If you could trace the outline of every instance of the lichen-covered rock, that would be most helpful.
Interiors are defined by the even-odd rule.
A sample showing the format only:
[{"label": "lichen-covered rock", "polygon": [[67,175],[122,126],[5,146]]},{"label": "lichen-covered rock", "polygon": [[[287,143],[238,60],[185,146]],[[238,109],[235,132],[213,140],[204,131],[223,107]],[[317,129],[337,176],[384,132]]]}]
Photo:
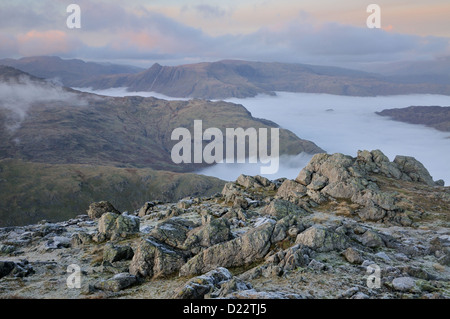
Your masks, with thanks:
[{"label": "lichen-covered rock", "polygon": [[295,180],[295,182],[296,182],[304,186],[306,186],[310,184],[312,176],[312,172],[306,168],[303,168],[300,172]]},{"label": "lichen-covered rock", "polygon": [[124,214],[119,215],[114,213],[104,213],[100,218],[98,224],[98,229],[99,233],[104,235],[108,239],[124,238],[128,236],[139,232],[140,223],[140,219],[137,217]]},{"label": "lichen-covered rock", "polygon": [[97,289],[115,292],[118,292],[133,285],[137,283],[137,277],[128,273],[120,273],[115,275],[111,278],[106,280],[103,280],[98,282],[93,286]]},{"label": "lichen-covered rock", "polygon": [[214,289],[218,289],[223,284],[233,278],[232,274],[227,269],[222,267],[219,267],[199,276],[191,279],[178,290],[175,293],[174,298],[179,299],[203,299],[206,294],[211,293]]},{"label": "lichen-covered rock", "polygon": [[343,253],[343,255],[348,262],[354,264],[360,264],[364,261],[360,253],[355,249],[351,247],[348,247]]},{"label": "lichen-covered rock", "polygon": [[15,267],[15,263],[10,261],[0,261],[0,278],[1,278],[10,274],[11,272]]},{"label": "lichen-covered rock", "polygon": [[73,247],[77,247],[85,245],[93,242],[93,240],[92,235],[86,232],[80,231],[82,232],[77,232],[72,234],[71,239],[71,246]]},{"label": "lichen-covered rock", "polygon": [[131,260],[134,254],[133,250],[130,246],[122,245],[124,246],[114,245],[110,243],[107,243],[104,248],[103,253],[103,260],[112,263],[118,261],[125,260]]},{"label": "lichen-covered rock", "polygon": [[233,238],[230,227],[231,225],[227,218],[212,218],[207,222],[203,225],[194,229],[188,233],[184,242],[182,246],[183,249],[190,250],[197,248],[195,247],[206,248],[212,246],[219,243],[225,242]]},{"label": "lichen-covered rock", "polygon": [[7,255],[14,252],[16,249],[16,247],[12,245],[0,245],[0,255]]},{"label": "lichen-covered rock", "polygon": [[400,278],[396,278],[392,281],[392,285],[394,289],[402,292],[406,292],[412,290],[415,286],[415,281],[413,278],[409,277],[398,277]]},{"label": "lichen-covered rock", "polygon": [[331,230],[319,225],[313,225],[298,235],[295,243],[303,245],[312,249],[313,250],[321,252],[326,252],[334,250],[342,250],[347,248],[350,244],[350,239],[344,234]]},{"label": "lichen-covered rock", "polygon": [[397,179],[401,179],[402,173],[398,167],[395,163],[389,161],[389,158],[385,155],[379,150],[375,150],[370,152],[366,150],[362,151],[358,151],[357,158],[357,164],[365,171],[375,173],[380,173],[387,177],[391,177]]},{"label": "lichen-covered rock", "polygon": [[239,291],[251,289],[253,288],[251,284],[248,282],[246,282],[239,278],[235,277],[233,277],[233,278],[229,280],[224,282],[220,285],[220,289],[217,290],[211,293],[211,298],[227,298],[231,294]]},{"label": "lichen-covered rock", "polygon": [[436,258],[438,258],[439,263],[443,265],[450,266],[450,236],[446,235],[442,236],[439,236],[432,239],[430,243],[430,253],[434,254]]},{"label": "lichen-covered rock", "polygon": [[51,238],[45,243],[45,249],[52,249],[67,248],[71,246],[71,238],[66,237],[62,236],[55,236]]},{"label": "lichen-covered rock", "polygon": [[193,203],[192,199],[184,199],[180,200],[177,204],[177,208],[182,209],[189,209],[187,208],[191,207],[192,203]]},{"label": "lichen-covered rock", "polygon": [[0,261],[0,279],[6,276],[20,277],[20,278],[28,276],[36,272],[34,270],[33,268],[29,263],[27,260],[23,260],[21,262],[5,261]]},{"label": "lichen-covered rock", "polygon": [[[334,198],[350,198],[356,193],[366,188],[363,184],[362,179],[363,174],[359,172],[357,168],[352,166],[354,163],[354,158],[338,153],[332,155],[326,154],[316,154],[307,165],[300,173],[296,180],[298,182],[306,186],[311,191],[315,192],[320,191],[323,195],[330,196]],[[316,198],[322,198],[317,193]]]},{"label": "lichen-covered rock", "polygon": [[284,217],[276,222],[275,226],[272,233],[271,239],[270,239],[272,243],[276,243],[284,240],[289,236],[296,237],[298,233],[304,230],[305,228],[301,221],[301,216],[289,215]]},{"label": "lichen-covered rock", "polygon": [[413,157],[405,156],[401,156],[397,155],[393,162],[397,164],[400,170],[404,175],[402,175],[402,179],[410,181],[425,183],[429,186],[436,186],[428,170],[424,166],[423,164],[418,161]]},{"label": "lichen-covered rock", "polygon": [[242,192],[241,191],[235,183],[230,182],[225,184],[221,193],[224,198],[225,202],[234,202],[235,198],[239,196],[242,196]]},{"label": "lichen-covered rock", "polygon": [[307,211],[289,201],[281,199],[274,199],[271,203],[262,209],[262,214],[267,215],[274,216],[277,220],[287,216],[292,216],[307,215],[308,213]]},{"label": "lichen-covered rock", "polygon": [[111,213],[120,214],[120,213],[110,202],[106,201],[99,201],[101,202],[97,202],[90,204],[89,208],[87,211],[88,216],[92,219],[96,219],[100,218],[103,214],[107,213]]},{"label": "lichen-covered rock", "polygon": [[381,247],[385,247],[385,244],[381,236],[376,232],[371,230],[367,230],[361,237],[361,242],[364,246],[372,248]]},{"label": "lichen-covered rock", "polygon": [[266,178],[258,175],[254,176],[255,177],[242,174],[236,179],[236,184],[243,186],[245,188],[261,189],[262,188],[275,189],[275,184]]},{"label": "lichen-covered rock", "polygon": [[399,209],[396,204],[396,200],[392,193],[384,192],[377,192],[370,190],[366,190],[356,194],[352,197],[352,201],[364,207],[358,211],[358,215],[364,220],[373,221],[378,221],[382,219],[386,216],[387,211],[395,211]]},{"label": "lichen-covered rock", "polygon": [[268,222],[248,232],[242,236],[226,242],[215,245],[204,250],[189,260],[180,270],[180,275],[185,276],[196,275],[204,273],[218,267],[237,267],[249,264],[263,258],[269,250],[272,243],[270,240],[274,227],[274,223]]},{"label": "lichen-covered rock", "polygon": [[140,228],[140,220],[138,217],[129,215],[122,214],[117,218],[116,223],[116,227],[114,231],[117,235],[121,237],[125,237],[130,234],[138,233]]},{"label": "lichen-covered rock", "polygon": [[360,193],[361,196],[353,196],[352,199],[354,202],[364,206],[376,206],[381,208],[387,211],[391,210],[395,210],[398,208],[395,204],[396,200],[393,194],[385,192],[376,192],[372,190],[366,190]]},{"label": "lichen-covered rock", "polygon": [[328,183],[328,179],[326,176],[322,176],[317,174],[314,174],[313,177],[307,187],[309,189],[315,191],[319,191],[325,187]]},{"label": "lichen-covered rock", "polygon": [[178,271],[185,262],[185,259],[182,253],[170,247],[160,243],[150,237],[141,241],[135,252],[128,271],[133,275],[144,277],[158,278],[167,276],[173,274]]},{"label": "lichen-covered rock", "polygon": [[411,225],[412,221],[403,214],[405,203],[399,203],[396,192],[381,191],[373,175],[379,175],[394,179],[425,183],[430,186],[436,185],[429,173],[422,164],[412,157],[398,155],[392,163],[380,150],[368,151],[359,151],[356,158],[338,153],[329,155],[324,153],[316,154],[306,166],[300,172],[295,181],[285,182],[278,191],[278,198],[286,199],[295,203],[309,202],[313,207],[331,200],[348,200],[360,206],[357,210],[358,215],[365,221],[390,222],[402,225]]},{"label": "lichen-covered rock", "polygon": [[311,250],[305,246],[297,244],[285,250],[279,252],[271,256],[267,259],[267,263],[270,264],[276,265],[282,269],[283,273],[297,269],[299,267],[303,267],[309,264],[310,260],[310,256]]},{"label": "lichen-covered rock", "polygon": [[277,190],[276,198],[288,200],[294,203],[299,203],[307,194],[307,188],[303,185],[296,181],[286,179]]},{"label": "lichen-covered rock", "polygon": [[247,290],[241,290],[233,293],[229,295],[230,298],[237,299],[253,299],[257,300],[266,299],[306,299],[307,297],[299,294],[281,291],[258,291],[254,289],[249,289]]},{"label": "lichen-covered rock", "polygon": [[107,212],[102,215],[98,223],[98,231],[103,234],[109,235],[110,237],[113,232],[116,226],[115,225],[116,220],[119,216],[119,215],[115,213]]},{"label": "lichen-covered rock", "polygon": [[314,259],[312,259],[308,265],[308,267],[312,269],[317,271],[321,271],[326,269],[326,265],[323,263]]},{"label": "lichen-covered rock", "polygon": [[151,213],[152,209],[156,206],[156,203],[154,202],[147,202],[139,209],[138,214],[139,217],[143,217]]},{"label": "lichen-covered rock", "polygon": [[225,218],[215,218],[210,215],[203,215],[207,217],[203,225],[199,225],[191,221],[181,218],[171,218],[157,225],[150,233],[150,235],[159,241],[177,249],[186,250],[192,250],[196,253],[202,248],[206,248],[219,243],[232,239],[232,236],[230,228],[230,222]]},{"label": "lichen-covered rock", "polygon": [[151,236],[155,238],[159,241],[168,245],[172,247],[179,248],[184,247],[184,243],[187,238],[187,234],[189,231],[197,226],[192,222],[182,218],[171,218],[162,222],[155,227],[150,233]]}]

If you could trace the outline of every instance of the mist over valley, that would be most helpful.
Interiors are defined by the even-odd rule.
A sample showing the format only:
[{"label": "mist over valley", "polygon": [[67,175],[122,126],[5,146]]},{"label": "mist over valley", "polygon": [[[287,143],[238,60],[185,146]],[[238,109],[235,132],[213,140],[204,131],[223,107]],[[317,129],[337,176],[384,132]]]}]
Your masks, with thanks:
[{"label": "mist over valley", "polygon": [[[450,183],[450,135],[427,126],[400,122],[375,114],[386,109],[408,107],[412,105],[450,105],[450,97],[445,95],[421,94],[365,97],[307,93],[277,92],[275,96],[262,94],[252,98],[233,98],[225,100],[242,105],[256,118],[268,119],[293,132],[298,136],[314,142],[328,153],[340,153],[354,155],[360,150],[370,150],[381,149],[392,161],[396,155],[412,156],[425,164],[435,179],[443,179],[446,183]],[[257,175],[262,164],[247,164],[231,163],[220,163],[199,171],[199,173],[231,181],[236,179],[240,174]],[[271,179],[282,178],[295,178],[300,169],[308,163],[312,155],[304,153],[293,156],[281,156],[279,173],[264,176]],[[130,92],[125,88],[103,90],[81,89],[98,94],[114,96],[151,96],[172,99],[154,92]]]}]

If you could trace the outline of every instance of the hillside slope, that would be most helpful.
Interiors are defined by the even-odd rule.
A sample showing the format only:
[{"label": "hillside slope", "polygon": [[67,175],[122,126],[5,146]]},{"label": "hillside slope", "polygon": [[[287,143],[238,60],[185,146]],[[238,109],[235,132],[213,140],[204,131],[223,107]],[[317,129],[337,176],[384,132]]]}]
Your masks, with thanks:
[{"label": "hillside slope", "polygon": [[19,59],[0,59],[0,65],[10,66],[37,77],[60,81],[64,86],[75,87],[79,86],[81,82],[94,77],[116,74],[131,74],[143,71],[143,69],[137,67],[131,66],[111,64],[104,64],[92,62],[88,62],[78,59],[64,59],[54,56],[35,56],[31,57],[26,57]]},{"label": "hillside slope", "polygon": [[450,107],[434,106],[412,106],[404,108],[386,109],[380,112],[376,112],[377,115],[390,117],[394,120],[404,122],[412,124],[421,124],[429,126],[441,131],[450,132]]},{"label": "hillside slope", "polygon": [[187,196],[211,195],[221,190],[225,182],[215,178],[194,174],[159,171],[146,168],[141,169],[131,168],[120,168],[109,166],[79,165],[73,164],[47,164],[26,162],[6,159],[0,161],[0,227],[32,224],[44,219],[55,221],[61,221],[73,218],[83,212],[91,202],[105,200],[109,201],[120,210],[132,212],[140,207],[142,203],[150,200],[175,201]]},{"label": "hillside slope", "polygon": [[[203,120],[203,129],[211,127],[219,128],[225,135],[225,128],[276,128],[276,124],[270,121],[253,118],[249,112],[241,105],[223,102],[213,102],[204,100],[172,101],[134,96],[124,97],[108,97],[80,92],[55,86],[22,74],[17,77],[18,84],[0,83],[4,93],[0,98],[0,158],[12,158],[44,163],[68,163],[123,166],[143,167],[181,172],[192,171],[208,164],[175,164],[170,157],[172,148],[178,141],[171,141],[172,130],[179,127],[193,130],[194,120]],[[280,129],[280,154],[316,153],[323,151],[313,143],[299,138],[288,130]],[[0,67],[0,75],[3,69],[10,70],[6,67]]]}]

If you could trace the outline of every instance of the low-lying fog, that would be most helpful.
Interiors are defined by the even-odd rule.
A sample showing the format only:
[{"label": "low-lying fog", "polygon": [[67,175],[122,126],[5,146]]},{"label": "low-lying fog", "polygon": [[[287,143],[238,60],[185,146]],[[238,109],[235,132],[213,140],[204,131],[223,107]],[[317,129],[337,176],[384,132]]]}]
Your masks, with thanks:
[{"label": "low-lying fog", "polygon": [[0,83],[0,109],[2,108],[10,111],[6,118],[5,126],[11,133],[20,128],[21,124],[27,115],[30,109],[33,105],[46,102],[54,102],[59,101],[70,105],[79,106],[83,106],[87,105],[85,101],[81,99],[75,94],[64,90],[62,87],[48,83],[39,83],[32,81],[25,77],[20,79],[20,83]]},{"label": "low-lying fog", "polygon": [[[390,108],[401,108],[413,105],[430,105],[450,106],[450,96],[432,95],[417,95],[362,97],[354,97],[323,94],[295,93],[278,92],[276,96],[261,95],[254,98],[238,99],[234,98],[226,100],[231,102],[241,104],[249,110],[254,117],[268,119],[277,123],[282,127],[290,130],[301,138],[312,141],[330,154],[338,152],[355,157],[358,150],[368,150],[381,149],[392,161],[396,155],[405,155],[414,157],[423,163],[435,180],[444,179],[447,186],[450,182],[450,133],[441,132],[429,127],[398,122],[389,119],[375,114],[375,112]],[[212,167],[202,170],[201,174],[213,176],[226,180],[235,180],[241,173],[251,175],[259,175],[259,164],[225,164],[221,163]],[[277,174],[266,176],[270,179],[275,179],[280,177],[295,178],[300,170],[307,164],[311,157],[307,154],[300,154],[296,156],[280,156],[280,167]],[[101,94],[118,96],[129,95],[153,96],[160,98],[172,99],[158,94],[146,92],[126,92],[124,88],[90,92]]]}]

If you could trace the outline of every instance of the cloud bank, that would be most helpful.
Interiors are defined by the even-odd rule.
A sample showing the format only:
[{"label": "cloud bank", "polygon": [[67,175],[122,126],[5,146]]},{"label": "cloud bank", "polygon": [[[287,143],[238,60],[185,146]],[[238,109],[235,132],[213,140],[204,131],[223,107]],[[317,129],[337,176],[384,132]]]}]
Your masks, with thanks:
[{"label": "cloud bank", "polygon": [[[358,150],[370,150],[380,149],[392,160],[398,155],[412,156],[423,163],[435,180],[442,179],[449,185],[450,181],[450,134],[438,131],[429,127],[393,121],[386,117],[379,116],[374,113],[389,108],[399,108],[414,105],[433,105],[450,106],[450,97],[430,94],[417,95],[365,97],[342,96],[323,94],[295,93],[278,92],[276,96],[261,95],[253,98],[240,99],[234,98],[227,101],[243,105],[254,117],[268,119],[293,132],[300,138],[312,141],[328,153],[341,153],[355,157]],[[260,175],[260,164],[235,164],[220,163],[198,172],[205,175],[214,176],[224,180],[233,181],[241,174],[252,175]],[[280,168],[276,174],[266,175],[268,179],[286,178],[295,179],[302,168],[308,163],[312,156],[308,154],[301,153],[296,156],[281,156],[279,162]],[[162,97],[150,92],[127,92],[125,88],[90,92],[115,96],[136,95]]]},{"label": "cloud bank", "polygon": [[[417,125],[398,122],[376,115],[375,112],[390,108],[400,108],[415,105],[430,105],[450,106],[450,96],[429,95],[382,96],[374,97],[354,97],[323,94],[289,93],[279,92],[276,97],[262,96],[245,99],[231,99],[227,101],[243,104],[255,117],[270,119],[282,127],[290,130],[300,137],[312,141],[329,153],[342,153],[347,155],[356,156],[358,150],[371,150],[380,149],[392,160],[398,155],[412,156],[423,163],[435,180],[443,178],[448,186],[450,182],[450,134],[421,125]],[[295,175],[285,177],[295,178]]]},{"label": "cloud bank", "polygon": [[[114,2],[79,0],[82,13],[82,29],[70,30],[65,26],[66,16],[64,3],[51,4],[44,0],[40,6],[34,5],[22,10],[20,5],[10,3],[0,4],[1,47],[0,55],[11,56],[38,55],[42,54],[98,60],[117,60],[141,63],[147,66],[155,61],[169,65],[201,61],[209,61],[232,58],[252,60],[324,64],[355,67],[359,64],[405,60],[427,59],[450,54],[450,37],[403,34],[336,22],[319,20],[305,11],[298,11],[294,14],[276,19],[267,11],[273,4],[255,6],[252,10],[244,4],[231,6],[197,3],[175,7],[163,6],[158,10],[136,1],[127,6]],[[190,13],[203,22],[197,26],[190,25],[181,18]],[[244,28],[233,30],[233,23],[243,23],[245,16],[254,26],[249,30]],[[221,33],[210,33],[207,28],[220,23],[227,27]],[[361,7],[361,20],[365,22],[366,12]],[[49,4],[48,12],[44,10],[45,3]],[[264,17],[268,20],[263,23]]]}]

